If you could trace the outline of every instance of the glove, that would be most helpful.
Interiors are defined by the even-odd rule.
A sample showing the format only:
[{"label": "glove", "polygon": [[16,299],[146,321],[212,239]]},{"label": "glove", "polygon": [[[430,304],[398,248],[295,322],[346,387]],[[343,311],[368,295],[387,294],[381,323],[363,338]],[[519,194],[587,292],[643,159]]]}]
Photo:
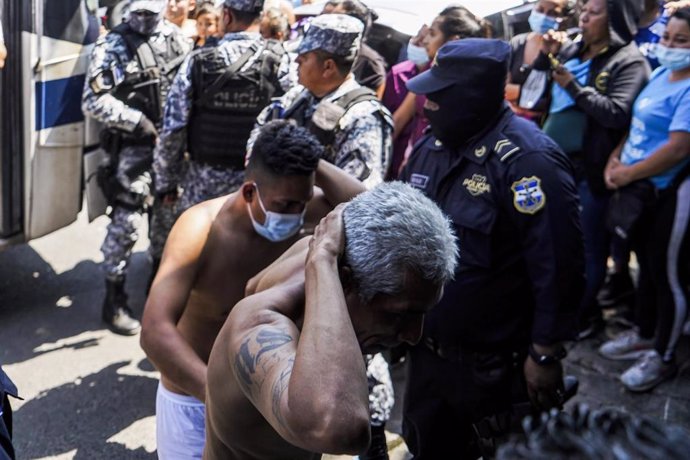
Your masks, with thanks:
[{"label": "glove", "polygon": [[154,124],[149,118],[144,115],[143,114],[140,121],[137,125],[133,133],[134,137],[149,138],[154,138],[154,139],[158,137],[158,132]]}]

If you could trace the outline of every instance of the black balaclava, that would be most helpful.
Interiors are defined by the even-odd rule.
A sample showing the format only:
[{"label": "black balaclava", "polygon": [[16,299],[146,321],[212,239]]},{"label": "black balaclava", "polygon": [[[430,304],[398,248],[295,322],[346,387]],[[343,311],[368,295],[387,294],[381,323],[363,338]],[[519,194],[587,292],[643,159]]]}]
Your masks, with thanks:
[{"label": "black balaclava", "polygon": [[[432,132],[437,139],[447,146],[455,149],[461,146],[485,128],[496,116],[503,106],[502,102],[504,95],[502,85],[480,85],[472,86],[455,84],[444,89],[427,95],[428,99],[439,106],[438,110],[424,109],[424,113],[430,122]],[[490,87],[495,87],[493,93]]]}]

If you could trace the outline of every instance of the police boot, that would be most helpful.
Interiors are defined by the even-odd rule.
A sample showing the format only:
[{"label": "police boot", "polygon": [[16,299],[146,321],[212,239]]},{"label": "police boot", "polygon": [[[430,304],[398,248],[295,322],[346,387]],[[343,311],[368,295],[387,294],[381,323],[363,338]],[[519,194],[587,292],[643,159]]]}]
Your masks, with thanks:
[{"label": "police boot", "polygon": [[141,325],[139,321],[133,317],[132,312],[127,303],[127,296],[124,290],[124,277],[114,279],[106,279],[106,296],[103,304],[102,315],[103,320],[112,332],[122,335],[135,335],[141,330]]}]

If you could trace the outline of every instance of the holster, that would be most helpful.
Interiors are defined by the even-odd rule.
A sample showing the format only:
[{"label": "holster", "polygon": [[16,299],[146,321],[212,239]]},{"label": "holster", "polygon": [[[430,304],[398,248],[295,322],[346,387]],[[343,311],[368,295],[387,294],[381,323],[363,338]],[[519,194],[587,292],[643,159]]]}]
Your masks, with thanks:
[{"label": "holster", "polygon": [[98,168],[96,174],[97,183],[103,192],[108,204],[112,207],[118,194],[125,190],[117,179],[117,169],[119,158],[119,152],[122,146],[122,135],[120,131],[111,129],[103,129],[100,134],[100,143],[101,147],[107,154],[107,160],[102,163]]}]

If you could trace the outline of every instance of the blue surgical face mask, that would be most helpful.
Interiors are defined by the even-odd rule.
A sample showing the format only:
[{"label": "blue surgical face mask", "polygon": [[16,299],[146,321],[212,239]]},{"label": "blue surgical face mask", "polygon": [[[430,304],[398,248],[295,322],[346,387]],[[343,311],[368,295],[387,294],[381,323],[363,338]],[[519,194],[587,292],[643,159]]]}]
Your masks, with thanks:
[{"label": "blue surgical face mask", "polygon": [[425,47],[421,47],[408,42],[407,49],[407,55],[408,59],[418,66],[422,67],[429,63],[429,57]]},{"label": "blue surgical face mask", "polygon": [[686,48],[671,48],[658,44],[655,51],[656,57],[661,65],[672,71],[682,70],[690,67],[690,49]]},{"label": "blue surgical face mask", "polygon": [[547,33],[550,30],[557,30],[559,26],[559,22],[555,19],[537,11],[533,9],[528,19],[529,24],[532,31],[536,33],[543,34]]},{"label": "blue surgical face mask", "polygon": [[261,208],[266,216],[264,224],[257,223],[253,215],[249,203],[247,203],[248,212],[255,230],[258,234],[272,242],[278,242],[286,240],[297,233],[303,226],[306,209],[301,213],[295,214],[283,214],[267,211],[260,197],[258,186],[254,183],[257,193],[257,197]]}]

